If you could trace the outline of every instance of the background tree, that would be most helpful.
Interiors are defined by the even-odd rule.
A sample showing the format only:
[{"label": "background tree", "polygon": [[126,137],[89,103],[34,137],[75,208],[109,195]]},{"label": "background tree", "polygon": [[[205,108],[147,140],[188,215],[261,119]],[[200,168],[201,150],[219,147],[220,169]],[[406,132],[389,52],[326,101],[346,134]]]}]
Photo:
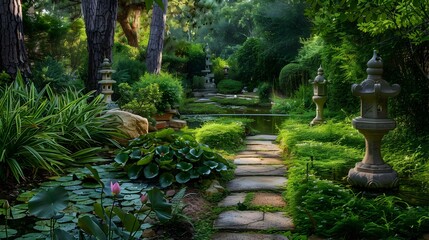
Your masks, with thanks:
[{"label": "background tree", "polygon": [[104,58],[112,59],[112,49],[114,41],[114,36],[118,5],[118,0],[106,0],[102,1],[94,0],[89,0],[85,1],[82,1],[82,10],[85,22],[85,28],[87,36],[87,46],[89,55],[88,66],[88,74],[87,79],[85,82],[86,91],[95,90],[98,88],[98,80],[100,79],[99,68]]},{"label": "background tree", "polygon": [[0,3],[0,72],[4,71],[14,79],[19,69],[25,78],[29,77],[31,73],[29,66],[27,54],[24,44],[23,19],[21,0],[2,0]]},{"label": "background tree", "polygon": [[161,7],[157,2],[154,6],[151,23],[149,41],[147,48],[146,66],[149,73],[159,74],[161,69],[162,57],[162,53],[164,41],[164,37],[167,9],[168,4],[168,0],[163,0]]}]

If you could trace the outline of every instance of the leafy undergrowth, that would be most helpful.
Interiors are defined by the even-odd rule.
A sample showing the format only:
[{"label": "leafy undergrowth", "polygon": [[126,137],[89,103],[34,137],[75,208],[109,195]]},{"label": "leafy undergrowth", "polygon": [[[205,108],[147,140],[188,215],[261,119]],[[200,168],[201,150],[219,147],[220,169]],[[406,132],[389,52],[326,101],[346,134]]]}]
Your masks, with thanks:
[{"label": "leafy undergrowth", "polygon": [[[297,120],[288,120],[284,124],[279,135],[280,144],[288,154],[288,184],[286,192],[287,210],[293,217],[297,233],[308,235],[315,234],[319,236],[340,239],[416,239],[429,230],[429,206],[413,206],[396,196],[380,193],[369,195],[364,192],[354,191],[347,186],[344,178],[347,174],[348,169],[352,168],[354,164],[362,159],[364,152],[364,139],[356,130],[352,128],[350,122],[329,122],[323,125],[310,127],[307,122],[301,122]],[[387,161],[391,164],[394,169],[405,161],[412,161],[413,158],[407,157],[406,151],[394,151],[387,147]],[[414,160],[422,162],[417,155],[422,153],[414,153]],[[393,156],[404,161],[388,161]],[[401,178],[405,177],[404,171],[398,171]],[[420,171],[413,171],[418,175]],[[408,173],[408,177],[413,175]]]}]

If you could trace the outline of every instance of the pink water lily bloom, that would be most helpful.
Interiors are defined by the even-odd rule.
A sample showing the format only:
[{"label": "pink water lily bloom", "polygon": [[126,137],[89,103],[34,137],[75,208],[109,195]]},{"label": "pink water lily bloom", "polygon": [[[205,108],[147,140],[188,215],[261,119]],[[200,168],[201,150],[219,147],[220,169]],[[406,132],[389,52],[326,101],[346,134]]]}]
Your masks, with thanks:
[{"label": "pink water lily bloom", "polygon": [[121,190],[120,186],[118,182],[112,183],[112,181],[110,185],[111,189],[112,195],[114,195],[114,196],[119,194]]},{"label": "pink water lily bloom", "polygon": [[148,197],[146,193],[143,193],[140,198],[140,199],[143,204],[147,202],[148,201]]}]

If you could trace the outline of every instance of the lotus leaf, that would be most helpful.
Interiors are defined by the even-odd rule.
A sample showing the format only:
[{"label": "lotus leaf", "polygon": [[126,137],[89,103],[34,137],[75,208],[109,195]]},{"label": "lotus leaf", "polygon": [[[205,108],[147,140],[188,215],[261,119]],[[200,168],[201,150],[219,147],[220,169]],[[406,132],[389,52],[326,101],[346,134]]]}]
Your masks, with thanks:
[{"label": "lotus leaf", "polygon": [[174,177],[171,173],[167,172],[166,172],[162,174],[161,173],[159,180],[159,181],[161,188],[164,188],[169,186],[173,183],[174,179]]},{"label": "lotus leaf", "polygon": [[55,217],[58,213],[66,208],[68,204],[68,196],[67,191],[60,187],[56,187],[48,190],[49,191],[44,191],[40,192],[33,197],[28,203],[28,207],[30,214],[40,218],[51,218]]},{"label": "lotus leaf", "polygon": [[176,174],[175,178],[177,182],[183,184],[187,182],[191,179],[191,176],[189,172],[181,172],[177,174]]},{"label": "lotus leaf", "polygon": [[149,178],[153,178],[156,177],[159,173],[159,169],[158,165],[154,164],[155,163],[151,163],[147,165],[144,169],[144,175],[145,177],[151,179]]}]

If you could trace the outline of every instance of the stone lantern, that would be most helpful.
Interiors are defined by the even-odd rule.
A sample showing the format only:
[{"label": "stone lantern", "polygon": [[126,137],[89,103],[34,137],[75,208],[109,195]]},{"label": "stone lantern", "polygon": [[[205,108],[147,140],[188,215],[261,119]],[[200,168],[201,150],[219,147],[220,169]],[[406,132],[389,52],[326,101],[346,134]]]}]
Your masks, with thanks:
[{"label": "stone lantern", "polygon": [[227,65],[223,67],[224,73],[224,78],[227,79],[228,78],[229,70],[229,65],[228,67]]},{"label": "stone lantern", "polygon": [[313,85],[313,95],[312,99],[313,101],[316,105],[316,117],[311,121],[310,125],[314,125],[323,123],[324,122],[323,115],[323,108],[325,103],[327,99],[327,94],[326,81],[323,75],[324,73],[322,67],[319,67],[318,71],[318,75],[317,75],[312,83]]},{"label": "stone lantern", "polygon": [[98,84],[102,85],[101,86],[101,93],[104,94],[104,99],[105,103],[109,104],[113,103],[111,97],[114,92],[112,86],[112,85],[117,82],[111,79],[112,75],[112,74],[116,71],[111,69],[111,64],[108,59],[106,57],[101,65],[101,69],[99,72],[102,76],[102,80],[98,81]]},{"label": "stone lantern", "polygon": [[381,59],[375,50],[373,57],[367,62],[367,70],[368,78],[359,84],[352,84],[352,94],[361,98],[361,116],[353,119],[352,124],[360,133],[364,135],[366,148],[365,155],[362,161],[357,163],[354,168],[350,169],[348,175],[348,182],[352,185],[366,188],[379,189],[393,188],[398,186],[398,177],[396,172],[388,165],[384,163],[381,153],[381,140],[386,133],[396,127],[395,121],[387,118],[388,110],[387,101],[389,97],[393,97],[399,94],[401,87],[397,84],[389,85],[389,83],[382,78],[383,68],[383,64]]}]

